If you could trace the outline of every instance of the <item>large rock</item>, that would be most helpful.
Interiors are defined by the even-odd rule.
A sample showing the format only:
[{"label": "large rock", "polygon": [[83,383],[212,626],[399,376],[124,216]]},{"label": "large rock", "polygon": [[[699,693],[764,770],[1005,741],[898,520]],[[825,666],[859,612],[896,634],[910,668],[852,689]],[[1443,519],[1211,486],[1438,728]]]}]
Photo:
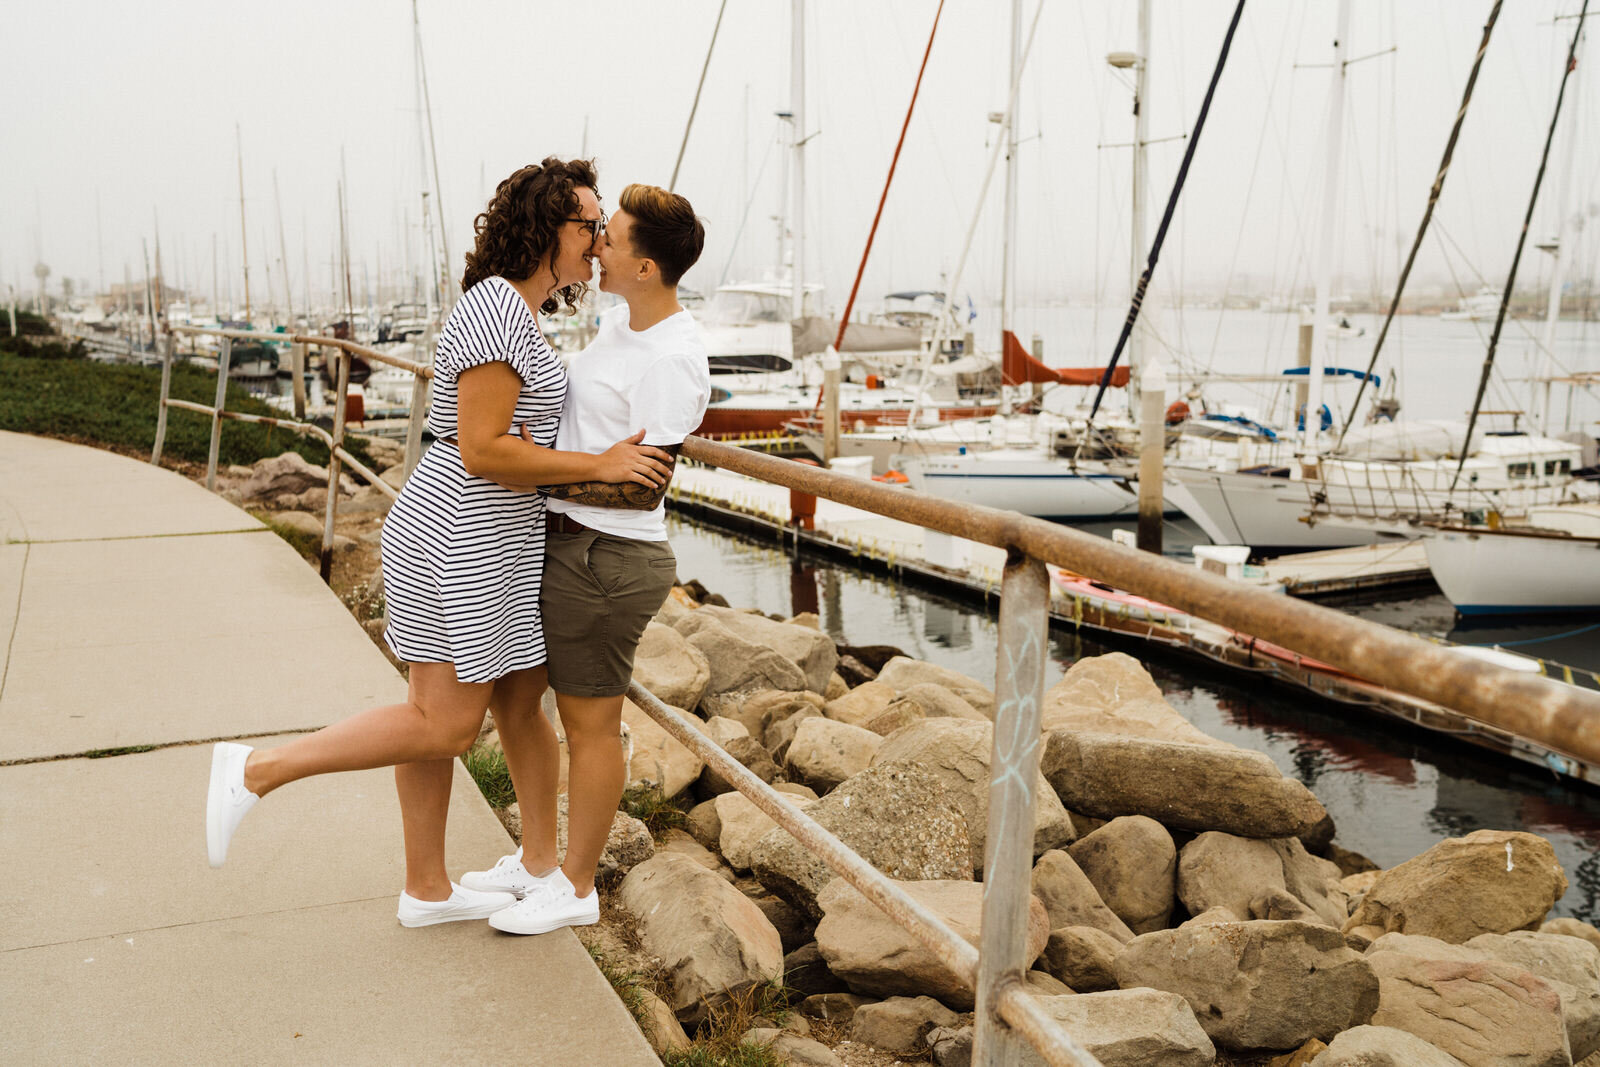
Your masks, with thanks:
[{"label": "large rock", "polygon": [[877,681],[892,688],[899,694],[904,694],[917,685],[927,683],[941,686],[963,700],[992,721],[995,713],[995,697],[993,691],[980,682],[958,672],[929,663],[898,655],[886,663],[879,673]]},{"label": "large rock", "polygon": [[1408,1032],[1390,1027],[1368,1025],[1353,1028],[1338,1035],[1325,1050],[1310,1061],[1309,1067],[1464,1067],[1462,1061]]},{"label": "large rock", "polygon": [[913,705],[920,710],[922,718],[944,718],[967,719],[978,721],[990,721],[990,717],[954,692],[942,685],[929,682],[921,682],[910,686],[901,692],[896,704],[904,703]]},{"label": "large rock", "polygon": [[1167,927],[1174,903],[1177,851],[1169,832],[1155,820],[1142,816],[1117,817],[1069,846],[1067,851],[1107,905],[1136,935]]},{"label": "large rock", "polygon": [[1121,952],[1124,943],[1102,930],[1085,926],[1068,926],[1052,930],[1040,963],[1047,972],[1080,994],[1119,988],[1114,968],[1115,957]]},{"label": "large rock", "polygon": [[715,806],[719,821],[719,851],[728,864],[739,872],[749,870],[751,850],[756,842],[777,826],[776,822],[742,794],[737,792],[725,792],[715,798]]},{"label": "large rock", "polygon": [[[968,828],[974,871],[981,871],[984,863],[988,817],[994,727],[993,723],[942,718],[923,720],[904,727],[886,738],[874,757],[874,763],[908,759],[933,774],[961,808]],[[1036,777],[1033,817],[1033,856],[1066,845],[1076,837],[1069,817],[1053,790],[1041,775]]]},{"label": "large rock", "polygon": [[1201,1025],[1216,1044],[1231,1049],[1294,1049],[1314,1037],[1328,1042],[1340,1031],[1368,1023],[1378,1005],[1378,981],[1369,962],[1348,947],[1339,931],[1322,925],[1291,921],[1250,921],[1191,926],[1141,935],[1125,946],[1114,964],[1119,984],[1126,988],[1145,986],[1181,994],[1189,1003]]},{"label": "large rock", "polygon": [[[780,769],[760,742],[747,735],[730,737],[722,746],[727,754],[762,781],[769,784],[779,776]],[[698,796],[714,796],[737,789],[731,779],[708,763],[697,785]],[[742,725],[719,715],[714,721],[731,723],[734,727],[742,729]]]},{"label": "large rock", "polygon": [[[802,688],[819,693],[826,693],[829,677],[833,674],[838,662],[838,654],[832,638],[810,626],[778,622],[759,614],[708,605],[699,609],[695,614],[703,619],[712,619],[745,641],[774,651],[797,666],[806,678]],[[680,633],[688,623],[679,622]]]},{"label": "large rock", "polygon": [[744,723],[753,737],[764,739],[765,732],[773,725],[788,718],[799,711],[809,709],[819,713],[826,702],[821,695],[804,690],[785,691],[763,691],[750,694],[733,710],[726,713]]},{"label": "large rock", "polygon": [[1370,1022],[1406,1031],[1475,1067],[1563,1067],[1572,1063],[1560,996],[1550,985],[1517,965],[1494,960],[1467,962],[1426,958],[1399,951],[1373,951],[1367,960],[1380,981],[1380,1002]]},{"label": "large rock", "polygon": [[1366,951],[1369,959],[1386,952],[1397,952],[1422,959],[1466,963],[1494,960],[1520,967],[1549,985],[1560,997],[1565,1030],[1573,1059],[1578,1061],[1600,1049],[1600,952],[1579,940],[1554,935],[1521,931],[1509,935],[1483,934],[1459,946],[1430,937],[1389,933],[1376,940]]},{"label": "large rock", "polygon": [[766,690],[791,691],[806,688],[807,679],[803,671],[791,661],[772,649],[745,639],[703,612],[707,609],[703,608],[681,617],[674,626],[706,659],[709,672],[708,682],[700,706],[707,716],[722,714],[739,717],[734,709],[742,706],[747,695]]},{"label": "large rock", "polygon": [[[830,969],[857,993],[879,997],[931,995],[958,1011],[972,1010],[974,991],[903,928],[841,878],[827,887],[817,900],[824,914],[817,928],[818,946]],[[916,901],[936,914],[953,932],[975,946],[979,944],[984,886],[973,881],[902,881],[900,887]],[[1042,904],[1030,898],[1025,964],[1029,964],[1042,952],[1048,937],[1047,919]]]},{"label": "large rock", "polygon": [[1456,944],[1482,934],[1537,928],[1568,886],[1565,874],[1549,842],[1536,835],[1514,831],[1479,830],[1460,838],[1446,839],[1418,856],[1382,873],[1345,924],[1345,930],[1371,925],[1386,931],[1425,935]]},{"label": "large rock", "polygon": [[859,686],[837,699],[829,701],[823,709],[827,718],[863,727],[879,716],[896,698],[897,694],[891,687],[875,681],[870,681]]},{"label": "large rock", "polygon": [[877,1003],[860,1005],[851,1016],[850,1032],[853,1040],[884,1050],[900,1053],[920,1052],[926,1048],[925,1036],[936,1027],[950,1028],[959,1024],[959,1016],[930,996],[892,997]]},{"label": "large rock", "polygon": [[1600,949],[1600,930],[1590,924],[1571,917],[1560,917],[1546,922],[1539,927],[1539,932],[1576,937],[1586,941]]},{"label": "large rock", "polygon": [[[942,793],[937,779],[913,764],[885,762],[847,780],[807,810],[809,816],[872,865],[892,877],[904,880],[971,879],[970,850],[964,818],[953,800]],[[835,876],[827,864],[780,827],[761,838],[751,850],[751,869],[762,885],[815,919],[822,916],[816,897]]]},{"label": "large rock", "polygon": [[672,1008],[686,1023],[698,1023],[711,1008],[718,1007],[756,985],[781,978],[784,956],[779,935],[757,906],[732,886],[691,859],[671,853],[661,853],[632,870],[622,882],[615,900],[636,920],[644,949],[660,959],[673,980]]},{"label": "large rock", "polygon": [[789,748],[801,723],[807,719],[821,717],[821,712],[808,704],[803,704],[784,718],[771,720],[770,725],[765,728],[762,735],[764,745],[775,761],[781,764],[786,762]]},{"label": "large rock", "polygon": [[1245,837],[1290,837],[1311,830],[1327,815],[1325,809],[1302,783],[1284,777],[1265,754],[1232,748],[1057,730],[1050,733],[1041,769],[1069,810],[1103,819],[1126,815],[1145,815],[1166,826],[1199,832],[1219,830]]},{"label": "large rock", "polygon": [[698,706],[710,682],[709,662],[701,651],[690,645],[685,637],[673,629],[655,621],[646,625],[635,655],[633,679],[663,702],[674,707],[692,709]]},{"label": "large rock", "polygon": [[1124,944],[1135,936],[1125,923],[1106,905],[1091,882],[1068,853],[1061,850],[1050,850],[1038,859],[1031,877],[1032,891],[1046,909],[1052,930],[1063,927],[1086,926],[1101,930]]},{"label": "large rock", "polygon": [[824,717],[809,717],[802,720],[786,753],[785,765],[792,776],[824,793],[870,766],[875,753],[884,741],[883,737],[863,728]]},{"label": "large rock", "polygon": [[650,783],[658,786],[666,797],[674,797],[698,779],[704,768],[703,760],[671,736],[642,709],[625,698],[621,718],[631,734],[632,756],[628,766],[628,781],[632,784]]},{"label": "large rock", "polygon": [[637,989],[641,1009],[638,1023],[653,1051],[659,1056],[665,1056],[669,1050],[676,1051],[687,1049],[691,1043],[671,1007],[651,990],[640,985]]},{"label": "large rock", "polygon": [[1063,729],[1078,733],[1099,733],[1227,748],[1231,747],[1197,729],[1167,703],[1148,671],[1134,658],[1121,652],[1079,659],[1045,695],[1042,710],[1042,726],[1046,732]]},{"label": "large rock", "polygon": [[1339,882],[1337,866],[1309,854],[1296,838],[1264,840],[1212,831],[1200,834],[1183,848],[1178,863],[1177,894],[1192,916],[1221,904],[1240,917],[1252,914],[1252,904],[1261,896],[1279,890],[1299,900],[1315,920],[1341,929],[1346,918],[1345,895]]},{"label": "large rock", "polygon": [[[269,500],[281,495],[299,495],[313,488],[327,489],[327,468],[311,464],[297,452],[286,452],[277,456],[257,461],[249,477],[236,487],[243,500]],[[352,483],[348,491],[355,491]]]},{"label": "large rock", "polygon": [[[1105,1067],[1208,1067],[1216,1060],[1215,1048],[1184,998],[1174,993],[1145,988],[1037,998],[1036,1003]],[[1023,1067],[1045,1067],[1045,1060],[1028,1044],[1017,1062]]]}]

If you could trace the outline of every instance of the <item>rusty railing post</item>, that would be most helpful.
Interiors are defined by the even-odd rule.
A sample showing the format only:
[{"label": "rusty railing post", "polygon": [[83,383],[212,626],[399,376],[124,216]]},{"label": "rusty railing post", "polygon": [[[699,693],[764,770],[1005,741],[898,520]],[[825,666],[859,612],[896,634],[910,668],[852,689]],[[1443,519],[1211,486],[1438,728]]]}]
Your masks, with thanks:
[{"label": "rusty railing post", "polygon": [[1029,923],[1034,826],[1034,796],[1041,758],[1041,720],[1048,627],[1049,577],[1043,561],[1010,550],[1002,578],[996,687],[996,710],[992,751],[978,981],[976,992],[973,1067],[997,1067],[1017,1063],[1029,1044],[1000,1018],[1000,996],[1009,984],[1020,984],[1032,960],[1025,959]]},{"label": "rusty railing post", "polygon": [[168,403],[176,339],[175,335],[168,334],[162,354],[162,369],[158,408],[158,415],[151,460],[152,465],[159,466],[164,446],[168,413]]},{"label": "rusty railing post", "polygon": [[328,466],[327,497],[325,507],[324,530],[320,556],[319,573],[325,582],[331,581],[331,563],[341,467],[338,451],[343,446],[346,412],[347,394],[352,357],[342,349],[335,349],[337,355],[336,394],[334,412],[334,421]]},{"label": "rusty railing post", "polygon": [[294,417],[298,420],[305,420],[307,399],[304,377],[308,360],[308,345],[302,342],[297,342],[290,347],[293,407]]},{"label": "rusty railing post", "polygon": [[214,403],[206,473],[206,489],[215,493],[216,483],[216,474],[219,456],[222,415],[225,405],[227,381],[231,363],[232,338],[224,337],[217,357],[217,384]]},{"label": "rusty railing post", "polygon": [[422,455],[422,435],[425,427],[431,392],[431,379],[421,374],[414,374],[412,396],[409,410],[403,466],[405,478],[409,478]]}]

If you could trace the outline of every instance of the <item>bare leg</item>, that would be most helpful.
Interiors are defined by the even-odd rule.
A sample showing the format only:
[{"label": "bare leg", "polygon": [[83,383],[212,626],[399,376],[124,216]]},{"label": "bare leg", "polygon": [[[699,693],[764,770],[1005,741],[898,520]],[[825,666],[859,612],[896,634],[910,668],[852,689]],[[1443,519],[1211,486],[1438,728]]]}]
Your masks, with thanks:
[{"label": "bare leg", "polygon": [[623,697],[580,697],[558,694],[558,707],[566,732],[570,758],[568,848],[563,869],[580,898],[593,891],[595,872],[623,792],[625,773],[620,737],[620,722]]},{"label": "bare leg", "polygon": [[517,796],[522,817],[523,866],[534,875],[543,874],[556,867],[556,803],[559,773],[559,739],[540,705],[547,684],[544,666],[509,674],[496,682],[490,705]]},{"label": "bare leg", "polygon": [[276,748],[252,752],[244,770],[245,787],[260,797],[283,785],[316,774],[381,767],[458,756],[475,740],[493,683],[462,683],[456,679],[453,663],[420,663],[411,665],[408,703],[371,709]]},{"label": "bare leg", "polygon": [[449,898],[452,891],[445,865],[445,832],[455,759],[451,757],[395,765],[394,776],[401,809],[405,846],[406,869],[405,892],[418,900],[441,901]]}]

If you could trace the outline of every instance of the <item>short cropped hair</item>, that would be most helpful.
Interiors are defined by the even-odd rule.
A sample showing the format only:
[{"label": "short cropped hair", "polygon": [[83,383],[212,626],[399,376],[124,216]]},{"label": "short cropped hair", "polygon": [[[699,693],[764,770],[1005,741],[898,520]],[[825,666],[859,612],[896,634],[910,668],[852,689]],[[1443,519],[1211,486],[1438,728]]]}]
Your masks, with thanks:
[{"label": "short cropped hair", "polygon": [[633,218],[629,234],[633,252],[656,262],[665,285],[674,286],[700,257],[704,243],[704,227],[687,199],[659,187],[635,183],[623,188],[618,205]]}]

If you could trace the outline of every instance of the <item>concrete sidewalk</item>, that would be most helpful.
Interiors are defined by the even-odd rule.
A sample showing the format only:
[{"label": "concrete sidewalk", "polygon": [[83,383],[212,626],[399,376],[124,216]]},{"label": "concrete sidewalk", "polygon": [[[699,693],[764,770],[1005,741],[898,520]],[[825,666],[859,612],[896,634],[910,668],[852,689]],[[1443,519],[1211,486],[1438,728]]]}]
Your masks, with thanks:
[{"label": "concrete sidewalk", "polygon": [[[245,737],[270,745],[378,703],[403,700],[405,684],[311,567],[252,517],[176,474],[91,448],[0,431],[0,884],[0,1059],[7,1063],[277,1063],[511,1062],[592,1067],[658,1063],[636,1026],[571,931],[516,939],[474,921],[406,931],[393,918],[403,875],[398,807],[388,770],[326,776],[289,786],[258,806],[242,824],[222,871],[206,866],[203,811],[211,739]],[[452,872],[489,865],[510,846],[507,836],[459,763],[451,807],[448,863]]]}]

